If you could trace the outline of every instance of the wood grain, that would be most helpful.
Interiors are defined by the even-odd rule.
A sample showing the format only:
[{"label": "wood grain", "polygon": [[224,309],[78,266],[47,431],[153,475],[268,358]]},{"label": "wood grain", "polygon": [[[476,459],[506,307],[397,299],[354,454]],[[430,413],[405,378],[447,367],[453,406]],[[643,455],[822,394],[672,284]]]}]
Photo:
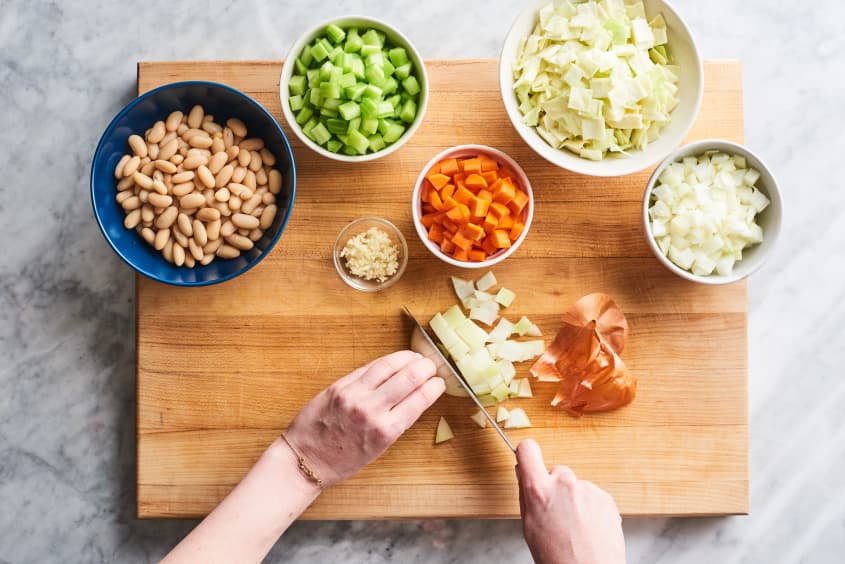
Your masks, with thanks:
[{"label": "wood grain", "polygon": [[[424,123],[412,140],[395,154],[366,165],[345,165],[325,160],[302,146],[283,122],[294,149],[298,176],[297,197],[291,220],[278,246],[259,266],[233,281],[207,288],[176,288],[137,278],[138,510],[139,517],[203,516],[219,502],[308,399],[339,376],[373,358],[406,346],[410,328],[399,312],[406,303],[423,319],[455,302],[447,276],[473,274],[450,267],[430,256],[415,235],[410,216],[409,195],[421,167],[444,147],[467,142],[489,144],[508,152],[524,167],[536,190],[535,222],[519,253],[494,269],[500,281],[519,295],[509,316],[530,315],[549,338],[556,330],[561,315],[579,296],[596,290],[611,293],[627,314],[633,332],[622,358],[639,379],[638,398],[629,408],[575,419],[549,406],[555,385],[534,382],[535,397],[518,403],[531,415],[533,429],[508,431],[514,441],[531,435],[543,445],[548,465],[563,463],[612,492],[625,515],[702,515],[748,512],[747,311],[745,283],[719,288],[694,285],[671,275],[649,254],[640,226],[640,199],[649,171],[613,180],[574,175],[547,164],[522,143],[509,123],[499,98],[496,61],[430,61],[431,99]],[[326,492],[302,517],[308,519],[448,517],[514,517],[519,514],[512,456],[490,429],[480,430],[468,419],[474,408],[464,399],[444,397],[382,458],[349,481]],[[385,293],[370,296],[350,290],[336,277],[331,260],[331,246],[341,226],[361,215],[381,215],[394,221],[408,238],[410,262],[402,281]],[[250,93],[282,122],[278,94],[279,61],[139,63],[138,92],[174,81],[194,79],[220,81]],[[741,65],[731,60],[705,63],[705,94],[701,114],[688,139],[717,137],[742,141]],[[456,440],[434,447],[434,424],[445,414],[457,434]]]}]

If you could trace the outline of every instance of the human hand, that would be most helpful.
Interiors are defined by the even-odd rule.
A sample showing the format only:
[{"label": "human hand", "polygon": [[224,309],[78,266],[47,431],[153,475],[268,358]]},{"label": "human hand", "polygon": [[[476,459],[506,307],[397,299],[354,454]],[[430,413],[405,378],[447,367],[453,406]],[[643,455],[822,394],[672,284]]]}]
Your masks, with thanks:
[{"label": "human hand", "polygon": [[324,486],[329,486],[349,478],[378,457],[390,446],[438,399],[445,389],[444,381],[435,375],[435,367],[431,360],[411,351],[399,351],[376,360],[348,374],[314,397],[294,419],[285,434],[288,439],[302,454],[311,469],[323,480]]},{"label": "human hand", "polygon": [[625,547],[620,515],[612,496],[591,482],[577,479],[573,471],[565,466],[557,466],[547,472],[539,445],[530,438],[519,443],[517,450],[520,507],[524,535],[535,562],[539,564],[611,564],[625,563]]}]

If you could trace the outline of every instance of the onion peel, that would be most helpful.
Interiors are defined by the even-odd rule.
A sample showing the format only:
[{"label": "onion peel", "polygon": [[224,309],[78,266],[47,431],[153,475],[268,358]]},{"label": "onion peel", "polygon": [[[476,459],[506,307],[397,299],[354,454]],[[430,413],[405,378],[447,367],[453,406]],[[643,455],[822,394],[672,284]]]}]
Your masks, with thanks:
[{"label": "onion peel", "polygon": [[550,405],[560,406],[574,416],[579,416],[584,413],[607,411],[623,407],[635,398],[637,381],[628,371],[619,355],[624,348],[628,333],[628,323],[623,313],[610,296],[598,292],[580,298],[563,317],[563,324],[557,335],[531,369],[531,374],[542,381],[560,381],[559,390]]}]

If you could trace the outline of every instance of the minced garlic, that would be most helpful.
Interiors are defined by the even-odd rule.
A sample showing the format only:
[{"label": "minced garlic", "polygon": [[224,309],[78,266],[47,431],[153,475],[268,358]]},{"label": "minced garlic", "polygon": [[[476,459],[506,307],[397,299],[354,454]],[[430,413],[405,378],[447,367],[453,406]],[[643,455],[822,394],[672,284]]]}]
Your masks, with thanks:
[{"label": "minced garlic", "polygon": [[380,284],[397,272],[399,251],[397,245],[392,242],[388,234],[376,227],[371,228],[349,239],[341,251],[340,256],[345,259],[346,266],[354,276],[367,280],[377,280]]}]

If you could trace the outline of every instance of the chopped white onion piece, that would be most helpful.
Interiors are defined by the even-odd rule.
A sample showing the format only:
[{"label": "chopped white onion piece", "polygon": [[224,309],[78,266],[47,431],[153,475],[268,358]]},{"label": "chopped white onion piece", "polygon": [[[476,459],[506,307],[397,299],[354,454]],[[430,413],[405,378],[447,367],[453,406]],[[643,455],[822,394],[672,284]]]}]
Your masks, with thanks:
[{"label": "chopped white onion piece", "polygon": [[497,410],[496,419],[496,423],[500,423],[507,420],[509,417],[509,411],[503,406],[499,406]]},{"label": "chopped white onion piece", "polygon": [[477,306],[470,311],[470,318],[481,322],[491,327],[496,320],[498,316],[498,312],[485,308],[479,307]]},{"label": "chopped white onion piece", "polygon": [[451,429],[445,418],[441,416],[437,427],[435,439],[435,444],[439,444],[446,441],[450,440],[454,438],[454,434]]},{"label": "chopped white onion piece", "polygon": [[524,428],[531,427],[531,424],[525,412],[522,408],[515,408],[510,411],[509,416],[505,424],[505,428]]},{"label": "chopped white onion piece", "polygon": [[480,428],[484,428],[488,425],[488,420],[483,411],[480,410],[470,417]]},{"label": "chopped white onion piece", "polygon": [[473,282],[469,281],[459,278],[453,276],[451,279],[453,284],[454,290],[459,300],[463,300],[468,297],[472,295],[475,289]]},{"label": "chopped white onion piece", "polygon": [[508,289],[503,287],[498,292],[495,297],[495,301],[502,305],[504,307],[509,307],[513,302],[515,298],[515,293]]},{"label": "chopped white onion piece", "polygon": [[488,334],[488,341],[498,343],[505,341],[513,332],[513,323],[502,317],[494,329]]},{"label": "chopped white onion piece", "polygon": [[497,280],[492,271],[489,271],[478,280],[476,281],[475,285],[477,289],[481,291],[485,291],[491,288],[497,284]]}]

